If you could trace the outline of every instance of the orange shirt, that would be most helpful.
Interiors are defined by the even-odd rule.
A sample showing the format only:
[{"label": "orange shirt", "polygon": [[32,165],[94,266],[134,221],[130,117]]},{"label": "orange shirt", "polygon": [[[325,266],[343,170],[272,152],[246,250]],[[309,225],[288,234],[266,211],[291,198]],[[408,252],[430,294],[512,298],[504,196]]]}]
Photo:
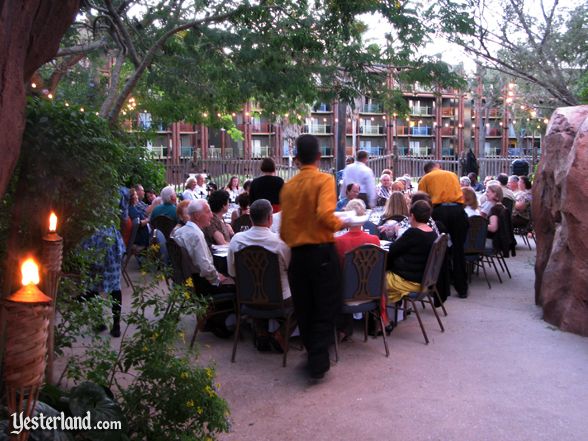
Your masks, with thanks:
[{"label": "orange shirt", "polygon": [[284,184],[280,194],[281,217],[280,234],[283,241],[290,247],[313,244],[334,243],[333,233],[342,228],[342,221],[334,215],[336,200],[335,182],[333,176],[320,172],[316,166],[312,165],[301,166],[300,173]]},{"label": "orange shirt", "polygon": [[432,200],[432,204],[435,205],[443,203],[463,203],[464,199],[458,177],[455,173],[439,169],[435,169],[422,177],[419,183],[418,190],[428,193]]}]

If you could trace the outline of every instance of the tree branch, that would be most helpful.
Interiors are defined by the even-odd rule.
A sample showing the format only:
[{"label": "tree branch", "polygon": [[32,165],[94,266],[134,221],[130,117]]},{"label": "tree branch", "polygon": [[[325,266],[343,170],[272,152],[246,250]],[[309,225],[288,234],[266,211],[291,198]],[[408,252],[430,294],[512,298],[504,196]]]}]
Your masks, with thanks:
[{"label": "tree branch", "polygon": [[115,9],[112,4],[112,0],[105,0],[105,3],[111,16],[113,20],[114,25],[117,31],[122,38],[122,41],[126,48],[129,56],[133,64],[137,67],[141,64],[140,60],[133,43],[131,38],[126,28],[122,22],[121,17]]},{"label": "tree branch", "polygon": [[108,42],[106,38],[102,37],[100,40],[94,41],[90,43],[68,47],[69,48],[61,48],[56,55],[56,57],[62,57],[81,54],[86,54],[93,51],[107,47]]}]

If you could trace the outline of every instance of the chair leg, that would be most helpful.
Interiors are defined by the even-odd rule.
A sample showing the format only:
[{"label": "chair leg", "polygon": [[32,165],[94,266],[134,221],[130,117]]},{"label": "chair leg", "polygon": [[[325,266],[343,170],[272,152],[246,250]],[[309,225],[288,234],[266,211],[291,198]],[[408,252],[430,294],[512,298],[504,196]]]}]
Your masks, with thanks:
[{"label": "chair leg", "polygon": [[378,310],[376,310],[378,314],[380,321],[382,332],[382,336],[385,348],[386,356],[387,357],[389,357],[389,349],[387,343],[386,336],[386,332],[384,323],[381,312]]},{"label": "chair leg", "polygon": [[504,256],[499,256],[498,259],[501,260],[502,260],[503,264],[508,276],[512,279],[512,277],[508,267],[505,259]]},{"label": "chair leg", "polygon": [[368,313],[364,313],[364,342],[367,342],[368,340],[368,323],[369,315]]},{"label": "chair leg", "polygon": [[[436,287],[434,287],[434,293],[439,303],[444,314],[444,316],[447,316],[448,314],[444,304],[441,300],[439,293]],[[433,309],[435,309],[434,304],[431,305],[433,305]]]},{"label": "chair leg", "polygon": [[483,258],[481,258],[479,262],[484,274],[485,279],[488,285],[489,289],[491,289],[491,285],[489,281],[485,266]]},{"label": "chair leg", "polygon": [[240,330],[241,318],[240,314],[237,314],[236,321],[236,326],[234,340],[232,354],[231,358],[231,362],[235,362],[237,346],[240,334]]},{"label": "chair leg", "polygon": [[190,349],[192,349],[194,345],[199,329],[200,320],[199,317],[196,317],[196,323],[193,334],[190,344]]},{"label": "chair leg", "polygon": [[444,333],[444,328],[439,316],[434,305],[432,297],[428,294],[427,293],[427,297],[429,301],[433,307],[433,311],[438,322],[442,333],[443,331]]},{"label": "chair leg", "polygon": [[409,299],[409,300],[417,318],[422,332],[425,339],[426,344],[429,344],[429,340],[427,334],[423,325],[422,320],[419,313],[415,303],[412,299]]},{"label": "chair leg", "polygon": [[495,270],[495,271],[500,283],[502,284],[502,280],[500,276],[500,274],[497,267],[493,257],[491,256],[486,256],[487,258],[487,262],[490,264],[492,264]]},{"label": "chair leg", "polygon": [[284,337],[284,346],[283,363],[283,367],[286,367],[287,363],[287,356],[289,348],[289,337],[291,332],[290,327],[290,317],[289,315],[286,319],[285,330],[286,335]]}]

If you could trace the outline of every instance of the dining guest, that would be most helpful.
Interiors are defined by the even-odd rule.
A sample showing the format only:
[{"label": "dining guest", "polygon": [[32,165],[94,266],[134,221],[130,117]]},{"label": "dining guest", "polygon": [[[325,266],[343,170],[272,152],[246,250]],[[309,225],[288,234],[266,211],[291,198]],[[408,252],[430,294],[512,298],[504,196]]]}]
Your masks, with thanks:
[{"label": "dining guest", "polygon": [[[248,230],[236,233],[233,237],[230,242],[227,259],[227,265],[229,276],[236,277],[235,262],[235,254],[239,251],[248,246],[259,246],[277,255],[278,256],[282,294],[283,299],[291,303],[291,294],[287,271],[290,262],[291,254],[290,250],[286,244],[281,240],[279,236],[270,230],[273,221],[272,212],[273,212],[271,202],[265,199],[259,199],[252,203],[249,209],[249,215],[253,226]],[[267,344],[273,342],[267,338],[273,339],[284,351],[284,329],[275,331],[269,337],[267,334],[267,320],[261,324],[257,323],[256,336],[257,347],[260,351],[267,349]]]},{"label": "dining guest", "polygon": [[498,184],[490,184],[486,190],[487,200],[486,204],[488,212],[481,212],[482,216],[489,220],[488,229],[488,237],[493,237],[493,234],[497,232],[499,228],[499,224],[501,213],[505,208],[502,204],[503,195],[501,186]]},{"label": "dining guest", "polygon": [[497,202],[501,202],[503,197],[502,189],[498,181],[490,181],[486,188],[484,200],[480,208],[480,215],[487,219],[489,218],[490,212]]},{"label": "dining guest", "polygon": [[193,200],[197,199],[196,195],[194,194],[194,190],[196,186],[196,180],[194,177],[190,177],[186,180],[185,185],[185,190],[182,194],[182,199],[185,200]]},{"label": "dining guest", "polygon": [[364,150],[357,151],[357,153],[355,162],[346,166],[343,173],[343,185],[345,189],[351,183],[356,183],[361,187],[361,192],[358,197],[364,201],[367,207],[371,208],[376,206],[376,193],[374,173],[368,165],[369,156],[368,152]]},{"label": "dining guest", "polygon": [[138,201],[136,205],[137,210],[145,217],[148,217],[148,214],[146,212],[148,205],[144,200],[145,200],[146,193],[142,185],[140,184],[136,184],[133,188],[136,192],[137,193]]},{"label": "dining guest", "polygon": [[355,183],[349,183],[346,187],[346,192],[344,198],[337,202],[335,210],[338,211],[343,211],[349,201],[356,199],[360,193],[360,188],[359,184]]},{"label": "dining guest", "polygon": [[464,187],[471,187],[471,181],[468,176],[463,176],[458,180],[460,180],[460,184],[463,190]]},{"label": "dining guest", "polygon": [[470,180],[471,184],[470,184],[474,191],[479,192],[483,191],[485,187],[485,183],[484,185],[479,182],[477,174],[473,172],[469,172],[471,173],[468,173],[468,177]]},{"label": "dining guest", "polygon": [[512,226],[518,228],[527,226],[531,219],[532,188],[532,184],[527,176],[521,176],[518,181],[519,187],[519,191],[516,195],[516,199],[512,215]]},{"label": "dining guest", "polygon": [[243,191],[239,186],[239,178],[236,176],[231,176],[230,180],[225,189],[229,194],[229,202],[231,203],[235,203],[237,198]]},{"label": "dining guest", "polygon": [[208,189],[206,185],[205,178],[206,178],[205,174],[201,173],[199,173],[195,175],[196,183],[195,188],[194,186],[193,192],[195,199],[206,199],[208,196]]},{"label": "dining guest", "polygon": [[149,220],[145,212],[139,209],[139,197],[135,189],[131,187],[130,192],[130,198],[128,212],[131,220],[139,219],[139,226],[136,235],[134,243],[139,246],[145,247],[149,246],[150,236],[148,225]]},{"label": "dining guest", "polygon": [[431,206],[423,199],[412,204],[410,211],[410,228],[396,241],[390,245],[388,254],[386,280],[388,303],[394,303],[399,301],[410,292],[421,290],[421,284],[428,257],[433,244],[437,237],[437,233],[427,224],[432,212]]},{"label": "dining guest", "polygon": [[176,214],[178,222],[178,227],[180,227],[186,224],[189,219],[189,215],[188,214],[187,209],[190,203],[190,200],[184,200],[180,202],[179,202],[176,209]]},{"label": "dining guest", "polygon": [[249,194],[250,188],[252,181],[251,179],[247,179],[243,184],[243,191]]},{"label": "dining guest", "polygon": [[172,186],[168,186],[163,188],[160,194],[162,204],[154,208],[151,214],[151,220],[159,216],[166,216],[172,219],[177,222],[176,210],[176,206],[177,198],[174,188]]},{"label": "dining guest", "polygon": [[390,198],[386,202],[382,216],[379,225],[384,225],[390,221],[400,222],[408,217],[409,213],[409,209],[404,195],[399,191],[395,191],[391,193]]},{"label": "dining guest", "polygon": [[508,175],[504,173],[502,173],[497,176],[497,180],[500,184],[502,189],[503,194],[503,198],[510,199],[513,203],[514,204],[516,198],[514,193],[512,191],[508,186]]},{"label": "dining guest", "polygon": [[233,211],[231,217],[231,227],[235,233],[249,229],[252,225],[252,221],[250,215],[250,199],[248,193],[243,193],[238,196],[237,201],[239,208]]},{"label": "dining guest", "polygon": [[224,222],[223,216],[228,212],[229,206],[229,194],[224,190],[218,190],[211,193],[208,200],[213,215],[209,225],[203,229],[206,240],[209,246],[216,245],[223,245],[228,244],[231,238],[234,234],[231,226]]},{"label": "dining guest", "polygon": [[376,206],[384,206],[391,195],[392,179],[388,174],[382,174],[380,178],[380,183],[377,187],[377,199]]},{"label": "dining guest", "polygon": [[249,200],[252,203],[259,199],[265,199],[269,200],[275,213],[280,212],[279,198],[280,192],[284,184],[284,180],[280,177],[276,176],[276,168],[274,160],[268,157],[263,159],[260,167],[262,175],[254,179],[251,183],[249,191]]},{"label": "dining guest", "polygon": [[478,200],[475,191],[469,186],[462,186],[462,190],[464,197],[464,210],[469,217],[473,216],[480,215],[478,207]]},{"label": "dining guest", "polygon": [[291,249],[291,261],[289,269],[289,280],[297,319],[303,343],[307,351],[309,376],[316,379],[321,379],[330,368],[329,346],[333,343],[335,319],[341,305],[340,267],[335,245],[334,233],[348,225],[334,215],[336,202],[335,183],[333,176],[319,171],[318,166],[321,157],[317,138],[311,135],[302,135],[296,139],[296,162],[300,168],[300,172],[285,184],[280,195],[280,204],[282,209],[280,235],[282,239]]},{"label": "dining guest", "polygon": [[452,263],[452,273],[454,286],[460,298],[466,298],[468,294],[464,249],[464,244],[469,224],[463,206],[463,194],[456,174],[446,170],[442,170],[439,163],[428,161],[424,167],[425,175],[420,179],[419,190],[428,193],[432,201],[433,210],[432,215],[433,219],[442,223],[449,233],[451,242],[450,252]]}]

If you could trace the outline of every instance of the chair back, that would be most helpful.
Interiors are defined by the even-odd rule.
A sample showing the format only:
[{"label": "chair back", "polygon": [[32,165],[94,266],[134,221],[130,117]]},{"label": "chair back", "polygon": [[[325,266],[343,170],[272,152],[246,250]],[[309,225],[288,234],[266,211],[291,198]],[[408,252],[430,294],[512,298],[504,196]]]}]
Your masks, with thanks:
[{"label": "chair back", "polygon": [[195,272],[189,255],[185,249],[175,242],[176,241],[172,239],[167,242],[167,249],[172,269],[172,280],[178,284],[183,284]]},{"label": "chair back", "polygon": [[448,238],[444,232],[434,242],[429,253],[422,280],[421,285],[423,292],[432,289],[436,285],[443,262],[447,248]]},{"label": "chair back", "polygon": [[481,254],[485,249],[485,243],[487,235],[488,226],[488,222],[483,216],[476,215],[468,218],[469,226],[464,245],[464,254]]},{"label": "chair back", "polygon": [[508,211],[509,215],[512,215],[513,210],[514,206],[514,201],[511,199],[506,197],[502,199],[502,203]]},{"label": "chair back", "polygon": [[260,246],[248,246],[235,253],[236,288],[238,303],[243,304],[275,306],[281,306],[283,302],[280,268],[278,255]]},{"label": "chair back", "polygon": [[161,215],[156,217],[150,221],[152,228],[156,229],[162,232],[168,242],[169,241],[171,233],[176,224],[176,221],[168,216]]},{"label": "chair back", "polygon": [[343,266],[343,301],[349,300],[358,301],[379,299],[384,291],[385,283],[385,274],[387,253],[379,247],[373,244],[366,244],[355,248],[345,254]]},{"label": "chair back", "polygon": [[135,242],[140,224],[140,219],[138,218],[134,218],[133,220],[132,218],[132,223],[131,232],[129,237],[129,241],[128,248],[132,247],[135,243]]}]

